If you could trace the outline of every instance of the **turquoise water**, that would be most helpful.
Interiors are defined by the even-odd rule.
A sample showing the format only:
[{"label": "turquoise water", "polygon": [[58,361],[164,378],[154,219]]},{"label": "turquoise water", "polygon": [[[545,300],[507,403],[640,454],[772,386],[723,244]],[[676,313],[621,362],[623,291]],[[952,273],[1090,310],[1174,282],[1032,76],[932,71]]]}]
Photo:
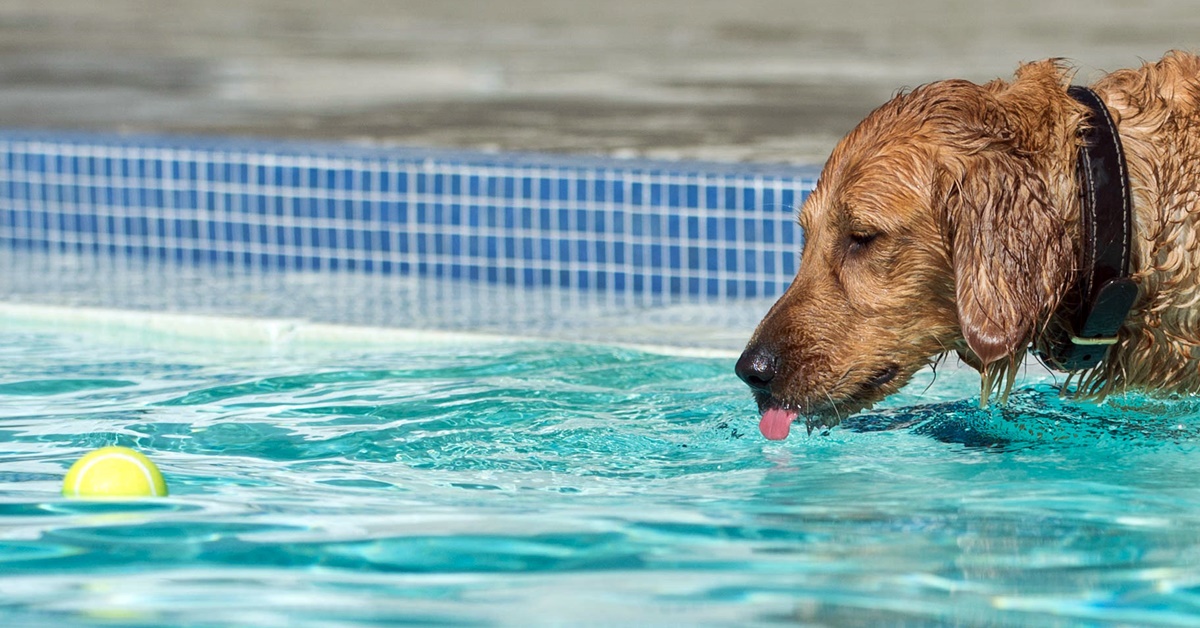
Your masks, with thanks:
[{"label": "turquoise water", "polygon": [[[1200,484],[1196,476],[1200,402],[1124,399],[1098,408],[1059,401],[1047,378],[1032,372],[1005,411],[975,409],[976,378],[960,373],[925,374],[887,407],[835,429],[773,444],[760,438],[750,396],[732,374],[732,359],[673,357],[627,349],[564,343],[520,342],[358,346],[237,346],[120,342],[98,334],[9,330],[0,343],[0,625],[364,626],[397,624],[890,625],[1193,625],[1200,620]],[[170,484],[170,499],[126,503],[69,501],[58,496],[64,471],[81,453],[110,443],[136,447],[156,460]]]}]

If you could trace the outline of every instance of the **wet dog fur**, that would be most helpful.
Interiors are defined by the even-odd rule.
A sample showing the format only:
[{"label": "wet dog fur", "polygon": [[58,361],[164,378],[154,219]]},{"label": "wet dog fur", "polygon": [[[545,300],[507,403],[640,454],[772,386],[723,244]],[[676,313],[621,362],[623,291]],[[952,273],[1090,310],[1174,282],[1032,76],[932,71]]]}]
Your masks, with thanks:
[{"label": "wet dog fur", "polygon": [[[983,399],[1005,395],[1027,351],[1045,341],[1058,305],[1075,280],[1080,253],[1079,200],[1076,177],[1077,149],[1087,110],[1066,93],[1074,71],[1059,60],[1022,64],[1012,80],[977,84],[963,80],[939,81],[902,93],[872,112],[836,146],[798,217],[805,235],[799,274],[756,329],[736,369],[751,387],[767,423],[804,417],[810,425],[831,425],[897,391],[920,369],[954,352],[983,375]],[[1200,384],[1200,57],[1176,51],[1153,63],[1108,74],[1091,85],[1111,111],[1124,148],[1133,198],[1135,228],[1133,262],[1140,294],[1118,341],[1098,368],[1072,375],[1078,394],[1097,397],[1128,388],[1165,392],[1198,392]]]}]

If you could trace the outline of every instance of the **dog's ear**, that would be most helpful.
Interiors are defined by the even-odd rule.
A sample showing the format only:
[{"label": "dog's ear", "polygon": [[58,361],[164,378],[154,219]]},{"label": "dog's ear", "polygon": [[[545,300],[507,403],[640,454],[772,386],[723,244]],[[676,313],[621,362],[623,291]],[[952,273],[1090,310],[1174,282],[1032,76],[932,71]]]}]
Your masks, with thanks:
[{"label": "dog's ear", "polygon": [[1051,186],[1062,197],[1062,185],[1074,185],[1062,166],[1061,145],[1071,145],[1079,115],[1066,92],[1067,71],[1054,60],[1021,66],[1013,83],[995,82],[980,86],[960,80],[942,83],[942,99],[933,107],[940,151],[937,192],[946,204],[946,229],[948,252],[953,261],[956,301],[962,334],[976,359],[968,360],[981,371],[997,360],[1021,354],[1054,310],[1073,271],[1074,257],[1072,234],[1051,195]]},{"label": "dog's ear", "polygon": [[1039,164],[1039,155],[1022,149],[1017,134],[997,102],[984,95],[989,102],[974,115],[966,118],[975,124],[961,128],[960,143],[944,174],[942,188],[947,209],[948,243],[953,263],[957,309],[962,334],[982,368],[1002,358],[1020,355],[1056,306],[1071,270],[1071,245],[1065,223],[1053,207],[1044,164]]}]

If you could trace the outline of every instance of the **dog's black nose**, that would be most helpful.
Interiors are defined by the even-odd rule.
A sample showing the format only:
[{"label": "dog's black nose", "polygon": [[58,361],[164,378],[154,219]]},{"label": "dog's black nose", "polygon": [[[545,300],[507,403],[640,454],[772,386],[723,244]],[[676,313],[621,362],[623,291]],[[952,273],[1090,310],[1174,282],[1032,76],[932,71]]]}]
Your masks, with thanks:
[{"label": "dog's black nose", "polygon": [[748,347],[740,357],[735,366],[735,371],[740,379],[757,392],[769,392],[771,382],[777,374],[778,358],[774,351],[760,345]]}]

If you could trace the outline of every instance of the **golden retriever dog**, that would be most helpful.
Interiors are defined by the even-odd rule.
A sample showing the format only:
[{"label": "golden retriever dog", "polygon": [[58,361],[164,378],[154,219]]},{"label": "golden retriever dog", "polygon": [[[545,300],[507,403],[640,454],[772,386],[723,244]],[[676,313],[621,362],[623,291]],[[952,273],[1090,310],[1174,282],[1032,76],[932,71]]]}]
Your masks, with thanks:
[{"label": "golden retriever dog", "polygon": [[[997,80],[981,85],[963,80],[938,81],[901,94],[874,111],[837,144],[798,217],[805,236],[799,273],[758,326],[736,367],[737,374],[752,388],[762,414],[760,429],[768,439],[785,439],[793,422],[829,426],[899,390],[916,371],[953,351],[982,374],[982,403],[994,396],[1005,397],[1028,350],[1043,348],[1051,331],[1062,326],[1060,309],[1081,272],[1083,199],[1077,168],[1090,109],[1067,93],[1073,72],[1058,60],[1022,64],[1011,81]],[[1132,209],[1129,278],[1137,288],[1132,306],[1098,364],[1070,373],[1077,394],[1095,399],[1130,387],[1155,392],[1200,392],[1200,57],[1176,51],[1153,63],[1109,74],[1089,86],[1106,108],[1122,147]]]}]

